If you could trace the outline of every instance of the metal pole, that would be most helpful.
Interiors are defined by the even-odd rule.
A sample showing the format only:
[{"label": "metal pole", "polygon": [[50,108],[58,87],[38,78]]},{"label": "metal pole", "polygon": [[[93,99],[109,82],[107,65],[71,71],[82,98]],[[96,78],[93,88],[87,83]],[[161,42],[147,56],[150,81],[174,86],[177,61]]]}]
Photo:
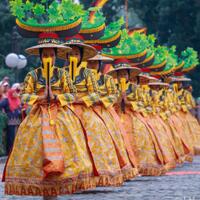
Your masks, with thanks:
[{"label": "metal pole", "polygon": [[129,24],[128,13],[128,0],[125,0],[125,12],[126,26],[127,31],[128,29]]}]

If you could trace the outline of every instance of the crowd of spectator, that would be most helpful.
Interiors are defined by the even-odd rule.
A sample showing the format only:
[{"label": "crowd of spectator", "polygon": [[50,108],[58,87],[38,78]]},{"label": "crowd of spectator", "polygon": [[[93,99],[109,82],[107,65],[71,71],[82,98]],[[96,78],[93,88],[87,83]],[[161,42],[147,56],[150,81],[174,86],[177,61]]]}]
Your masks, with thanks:
[{"label": "crowd of spectator", "polygon": [[10,85],[9,79],[8,77],[4,77],[4,78],[0,83],[0,155],[8,155],[11,150],[14,140],[16,131],[21,122],[21,113],[22,107],[20,99],[21,89],[21,85],[18,83],[16,83],[11,86]]}]

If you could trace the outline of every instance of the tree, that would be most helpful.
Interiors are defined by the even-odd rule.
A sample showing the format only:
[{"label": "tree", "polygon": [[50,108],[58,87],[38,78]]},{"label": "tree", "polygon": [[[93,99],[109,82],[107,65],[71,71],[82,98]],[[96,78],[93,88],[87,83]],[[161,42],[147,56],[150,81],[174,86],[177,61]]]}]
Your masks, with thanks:
[{"label": "tree", "polygon": [[[177,46],[178,53],[182,52],[187,46],[192,47],[200,53],[200,1],[198,0],[129,0],[129,24],[134,27],[135,26],[146,26],[148,29],[148,33],[153,33],[157,36],[159,44],[168,46],[175,45]],[[125,0],[109,0],[102,10],[107,18],[107,22],[110,22],[114,20],[119,16],[124,14],[123,10],[124,8]],[[196,96],[200,96],[199,83],[200,71],[200,67],[198,67],[193,73],[189,75],[193,80],[194,94]],[[85,6],[87,8],[92,4],[93,0],[80,0]]]}]

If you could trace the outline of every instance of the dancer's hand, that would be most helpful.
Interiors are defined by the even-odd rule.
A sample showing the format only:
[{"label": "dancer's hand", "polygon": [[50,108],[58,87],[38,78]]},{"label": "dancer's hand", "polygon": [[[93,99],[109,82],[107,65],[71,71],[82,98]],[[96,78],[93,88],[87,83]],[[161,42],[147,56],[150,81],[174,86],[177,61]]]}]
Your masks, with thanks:
[{"label": "dancer's hand", "polygon": [[127,101],[127,99],[126,92],[122,92],[122,96],[121,94],[122,98],[123,99],[125,100],[123,101]]},{"label": "dancer's hand", "polygon": [[54,99],[54,96],[50,85],[49,87],[49,91],[50,99]]},{"label": "dancer's hand", "polygon": [[38,99],[39,101],[44,100],[46,100],[48,95],[48,88],[47,84],[44,91],[44,95],[38,97]]}]

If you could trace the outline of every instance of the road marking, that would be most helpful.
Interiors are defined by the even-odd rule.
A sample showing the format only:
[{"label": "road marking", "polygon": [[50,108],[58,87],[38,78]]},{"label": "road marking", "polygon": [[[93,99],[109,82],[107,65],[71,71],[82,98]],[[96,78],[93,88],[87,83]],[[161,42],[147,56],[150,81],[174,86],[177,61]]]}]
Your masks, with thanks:
[{"label": "road marking", "polygon": [[170,176],[177,175],[200,175],[200,171],[181,171],[177,172],[169,172],[164,175]]}]

